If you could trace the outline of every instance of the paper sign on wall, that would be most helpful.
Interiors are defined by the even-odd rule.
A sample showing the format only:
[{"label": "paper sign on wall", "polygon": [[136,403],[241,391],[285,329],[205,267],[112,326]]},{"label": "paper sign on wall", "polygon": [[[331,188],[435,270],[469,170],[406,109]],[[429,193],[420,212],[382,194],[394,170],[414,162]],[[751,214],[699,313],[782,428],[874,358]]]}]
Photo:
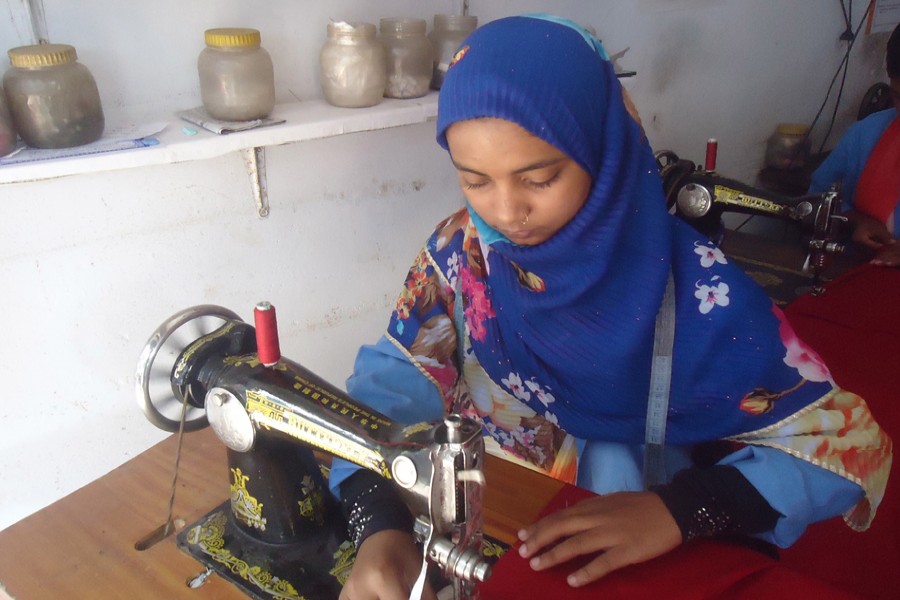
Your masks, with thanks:
[{"label": "paper sign on wall", "polygon": [[889,32],[893,30],[900,21],[900,0],[873,0],[873,5],[870,12],[866,29],[866,33]]}]

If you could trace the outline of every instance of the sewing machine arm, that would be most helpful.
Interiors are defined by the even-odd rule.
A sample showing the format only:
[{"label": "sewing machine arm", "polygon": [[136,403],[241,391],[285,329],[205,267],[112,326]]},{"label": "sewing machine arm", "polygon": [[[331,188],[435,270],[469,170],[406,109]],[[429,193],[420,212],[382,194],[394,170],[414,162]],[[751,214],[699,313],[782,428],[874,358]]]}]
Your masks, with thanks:
[{"label": "sewing machine arm", "polygon": [[767,217],[796,223],[808,237],[806,245],[807,254],[802,269],[804,273],[811,274],[817,282],[828,255],[843,252],[843,224],[847,219],[840,215],[840,196],[834,189],[819,195],[812,195],[796,198],[782,195],[721,176],[714,170],[708,170],[690,161],[681,159],[673,152],[665,150],[655,153],[661,176],[668,209],[716,242],[720,242],[724,227],[722,221],[723,213],[730,212]]}]

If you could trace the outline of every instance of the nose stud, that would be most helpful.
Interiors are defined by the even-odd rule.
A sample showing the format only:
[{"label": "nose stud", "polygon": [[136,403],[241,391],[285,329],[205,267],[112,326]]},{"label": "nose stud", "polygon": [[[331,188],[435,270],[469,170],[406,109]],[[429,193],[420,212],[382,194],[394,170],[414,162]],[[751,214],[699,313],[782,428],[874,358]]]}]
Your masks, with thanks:
[{"label": "nose stud", "polygon": [[521,222],[522,225],[526,225],[528,222],[530,214],[530,212],[525,212],[524,217],[524,218]]}]

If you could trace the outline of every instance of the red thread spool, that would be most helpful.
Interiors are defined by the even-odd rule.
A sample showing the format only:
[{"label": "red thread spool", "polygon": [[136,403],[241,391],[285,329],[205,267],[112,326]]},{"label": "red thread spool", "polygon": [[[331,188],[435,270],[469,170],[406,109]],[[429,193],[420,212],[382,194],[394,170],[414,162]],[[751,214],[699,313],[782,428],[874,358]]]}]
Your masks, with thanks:
[{"label": "red thread spool", "polygon": [[711,138],[707,140],[705,167],[705,171],[716,171],[717,149],[718,144],[716,138]]},{"label": "red thread spool", "polygon": [[269,367],[278,363],[281,358],[275,308],[268,302],[259,302],[254,309],[254,316],[258,356],[261,363],[265,366]]}]

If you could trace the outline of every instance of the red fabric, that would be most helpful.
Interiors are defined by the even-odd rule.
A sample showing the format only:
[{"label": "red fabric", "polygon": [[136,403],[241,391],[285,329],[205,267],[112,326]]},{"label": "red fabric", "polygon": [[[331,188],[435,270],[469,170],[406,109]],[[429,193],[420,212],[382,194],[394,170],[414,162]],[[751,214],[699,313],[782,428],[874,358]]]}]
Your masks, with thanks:
[{"label": "red fabric", "polygon": [[[897,474],[900,461],[895,459],[887,493],[870,530],[862,533],[852,531],[838,518],[812,526],[793,547],[783,551],[780,562],[744,547],[711,540],[695,541],[652,561],[622,569],[585,588],[573,589],[564,582],[575,563],[542,572],[534,572],[513,546],[497,563],[488,582],[480,587],[482,600],[592,599],[751,600],[776,598],[834,600],[853,598],[896,599],[900,593],[900,481]],[[900,270],[864,264],[828,284],[824,295],[800,297],[784,310],[799,336],[820,353],[838,384],[865,397],[881,426],[895,439],[900,439],[900,408],[894,406],[900,395]],[[544,515],[589,496],[590,492],[567,485],[543,511]]]},{"label": "red fabric", "polygon": [[[828,285],[823,296],[802,296],[787,307],[785,313],[799,336],[820,353],[839,385],[865,398],[875,418],[895,442],[900,439],[900,298],[900,270],[866,264],[848,272]],[[870,529],[865,532],[854,532],[837,519],[813,525],[794,546],[782,552],[782,563],[828,582],[858,591],[867,597],[887,600],[900,598],[900,460],[895,456],[885,497]]]},{"label": "red fabric", "polygon": [[[784,567],[779,562],[746,547],[708,540],[696,540],[654,560],[617,571],[590,585],[580,588],[571,588],[565,582],[566,575],[577,567],[576,561],[542,572],[533,571],[517,553],[518,545],[509,549],[495,566],[487,583],[480,585],[481,600],[578,600],[659,599],[674,600],[752,600],[779,598],[829,600],[848,600],[860,597],[831,587],[812,577]],[[588,491],[567,484],[543,510],[541,514],[547,514],[591,496]]]},{"label": "red fabric", "polygon": [[895,117],[878,141],[867,161],[856,187],[855,194],[855,209],[869,215],[883,223],[887,222],[897,204],[900,197],[900,117]]}]

